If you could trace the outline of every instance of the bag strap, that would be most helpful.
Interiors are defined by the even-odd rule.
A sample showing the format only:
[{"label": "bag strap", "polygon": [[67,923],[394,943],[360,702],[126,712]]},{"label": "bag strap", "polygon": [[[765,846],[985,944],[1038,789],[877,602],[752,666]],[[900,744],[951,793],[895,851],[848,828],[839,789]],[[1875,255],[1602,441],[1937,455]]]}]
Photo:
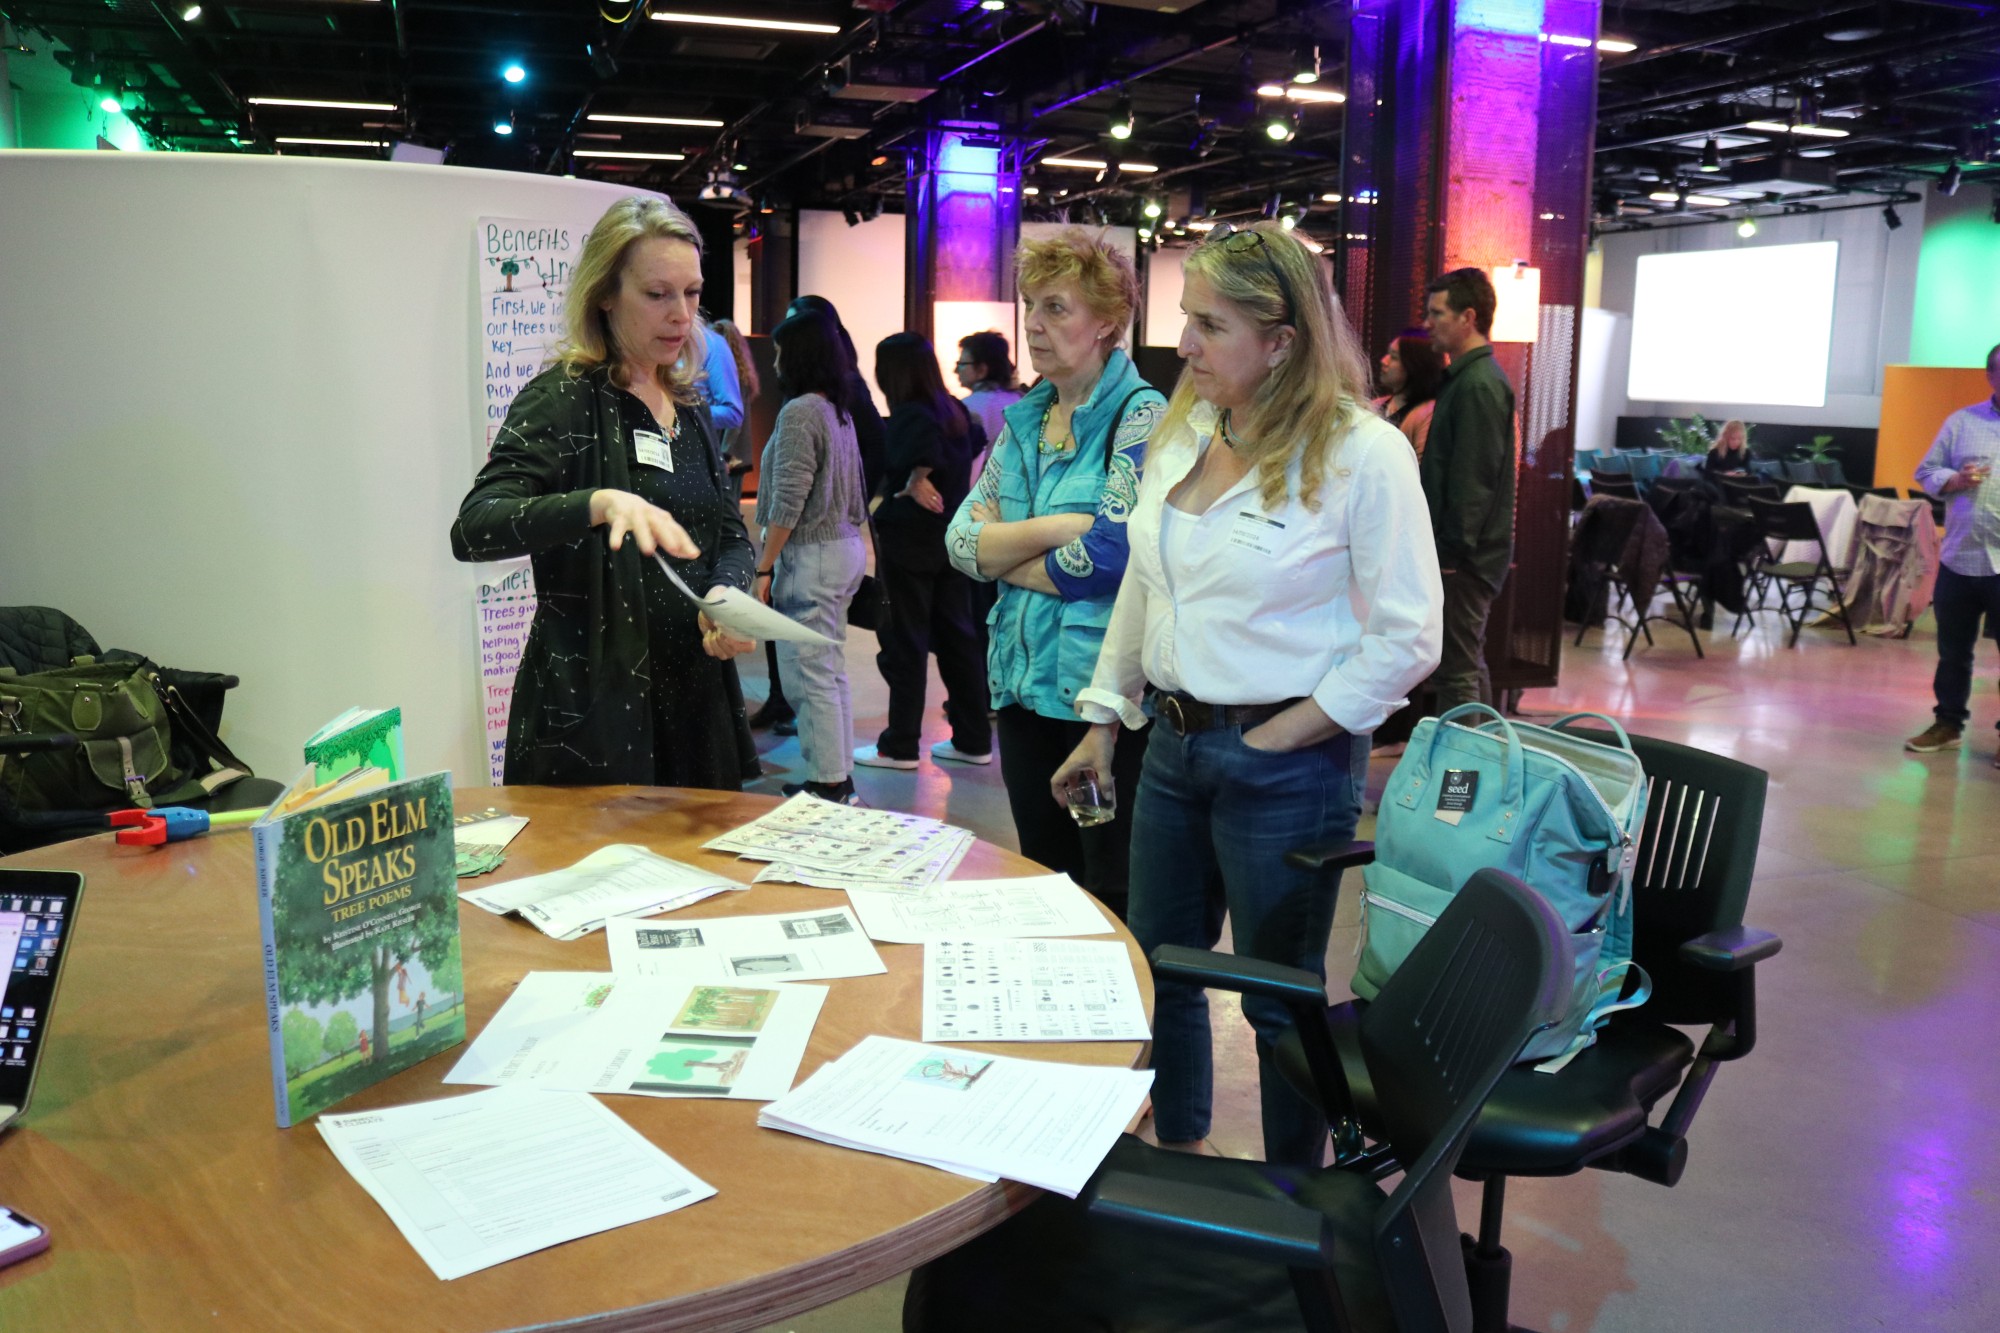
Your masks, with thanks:
[{"label": "bag strap", "polygon": [[1159,393],[1151,384],[1143,383],[1132,390],[1122,400],[1107,432],[1105,452],[1103,463],[1104,470],[1108,474],[1116,448],[1118,430],[1125,418],[1133,400],[1142,394],[1148,392]]},{"label": "bag strap", "polygon": [[1588,711],[1576,711],[1564,715],[1547,724],[1548,729],[1557,729],[1570,722],[1587,719],[1603,722],[1616,737],[1620,748],[1628,752],[1633,751],[1629,735],[1617,720],[1603,713]]},{"label": "bag strap", "polygon": [[179,690],[152,671],[150,679],[166,710],[170,726],[183,732],[206,756],[217,770],[196,780],[210,793],[240,778],[254,775],[254,771],[231,751],[207,726],[181,696]]}]

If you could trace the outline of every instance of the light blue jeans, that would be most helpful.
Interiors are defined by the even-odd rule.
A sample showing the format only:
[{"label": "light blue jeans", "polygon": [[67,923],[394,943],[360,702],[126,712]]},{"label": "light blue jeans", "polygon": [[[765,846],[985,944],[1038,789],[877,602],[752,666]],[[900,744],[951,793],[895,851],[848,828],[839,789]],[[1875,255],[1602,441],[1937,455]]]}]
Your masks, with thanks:
[{"label": "light blue jeans", "polygon": [[[1227,910],[1235,953],[1305,969],[1323,977],[1338,880],[1285,865],[1285,852],[1316,840],[1352,837],[1365,785],[1369,738],[1345,735],[1288,753],[1260,752],[1243,743],[1241,727],[1223,727],[1179,736],[1155,719],[1134,804],[1130,864],[1128,924],[1146,954],[1163,943],[1213,949]],[[1161,1141],[1188,1141],[1208,1136],[1212,1098],[1212,1050],[1207,995],[1201,988],[1157,980],[1153,1051],[1155,1124]],[[1271,1058],[1272,1047],[1291,1025],[1287,1011],[1277,1001],[1245,996],[1241,1008],[1256,1032],[1265,1160],[1295,1166],[1318,1166],[1328,1131],[1323,1115],[1288,1083]]]},{"label": "light blue jeans", "polygon": [[781,675],[798,715],[798,735],[808,781],[839,784],[852,772],[853,714],[844,648],[847,608],[862,579],[866,556],[860,535],[814,543],[787,542],[776,563],[772,591],[773,609],[835,641],[829,646],[782,641],[776,644]]}]

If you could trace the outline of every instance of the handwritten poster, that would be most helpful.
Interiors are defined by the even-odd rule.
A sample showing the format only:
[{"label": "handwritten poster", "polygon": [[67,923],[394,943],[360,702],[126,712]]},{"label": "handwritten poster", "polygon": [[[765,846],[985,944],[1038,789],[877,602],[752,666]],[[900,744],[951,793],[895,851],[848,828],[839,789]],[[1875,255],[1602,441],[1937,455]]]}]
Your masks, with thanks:
[{"label": "handwritten poster", "polygon": [[481,331],[476,383],[482,399],[485,446],[489,451],[516,392],[542,369],[563,334],[562,305],[583,239],[574,227],[564,224],[500,218],[480,218],[476,230]]},{"label": "handwritten poster", "polygon": [[[479,218],[475,230],[479,338],[475,343],[474,384],[482,429],[476,443],[475,466],[487,458],[516,393],[546,365],[563,333],[562,306],[584,235],[569,224],[506,218]],[[474,597],[479,646],[479,695],[491,785],[501,785],[514,679],[536,605],[531,568],[525,559],[486,566]]]},{"label": "handwritten poster", "polygon": [[491,576],[480,582],[474,603],[478,620],[481,706],[491,786],[502,785],[506,742],[514,681],[536,605],[531,564],[526,559],[490,565]]}]

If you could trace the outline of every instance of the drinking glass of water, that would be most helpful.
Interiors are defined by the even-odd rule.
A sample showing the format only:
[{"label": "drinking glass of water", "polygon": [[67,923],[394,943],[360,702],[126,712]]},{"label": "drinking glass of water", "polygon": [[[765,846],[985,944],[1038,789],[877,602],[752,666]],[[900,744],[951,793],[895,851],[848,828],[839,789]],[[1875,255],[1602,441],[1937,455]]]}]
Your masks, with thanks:
[{"label": "drinking glass of water", "polygon": [[1101,783],[1098,775],[1093,769],[1082,769],[1072,776],[1066,789],[1067,808],[1073,820],[1081,827],[1093,827],[1112,821],[1116,812],[1115,792],[1109,783]]}]

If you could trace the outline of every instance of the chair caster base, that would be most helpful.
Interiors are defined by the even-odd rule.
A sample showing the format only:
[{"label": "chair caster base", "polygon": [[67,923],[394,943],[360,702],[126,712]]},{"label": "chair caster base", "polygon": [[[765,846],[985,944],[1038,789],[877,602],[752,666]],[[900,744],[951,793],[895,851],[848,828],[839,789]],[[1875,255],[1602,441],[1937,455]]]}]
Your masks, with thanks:
[{"label": "chair caster base", "polygon": [[1504,1246],[1496,1246],[1486,1253],[1472,1236],[1461,1234],[1461,1242],[1473,1313],[1472,1333],[1534,1333],[1509,1321],[1512,1255]]}]

